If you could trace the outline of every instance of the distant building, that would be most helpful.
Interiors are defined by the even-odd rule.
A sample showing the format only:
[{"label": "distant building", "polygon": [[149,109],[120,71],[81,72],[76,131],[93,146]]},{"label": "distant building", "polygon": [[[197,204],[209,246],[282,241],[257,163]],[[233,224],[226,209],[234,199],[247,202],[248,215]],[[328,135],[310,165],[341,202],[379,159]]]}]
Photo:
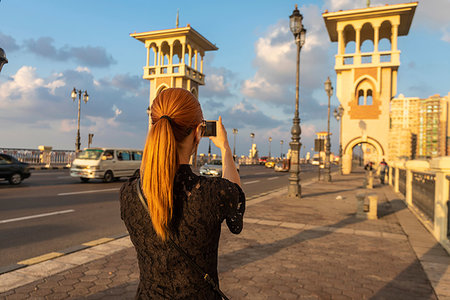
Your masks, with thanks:
[{"label": "distant building", "polygon": [[446,96],[434,95],[425,99],[410,97],[405,97],[401,94],[396,98],[391,101],[389,143],[389,160],[395,160],[405,158],[409,159],[422,158],[429,158],[450,155],[448,137],[449,139],[449,111],[450,93]]}]

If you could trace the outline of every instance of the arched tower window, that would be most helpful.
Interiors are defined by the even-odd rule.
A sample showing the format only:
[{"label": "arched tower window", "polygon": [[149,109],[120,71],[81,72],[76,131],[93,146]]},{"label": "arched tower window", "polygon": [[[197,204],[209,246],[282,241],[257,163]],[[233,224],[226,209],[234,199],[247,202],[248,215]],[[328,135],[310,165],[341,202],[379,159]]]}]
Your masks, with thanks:
[{"label": "arched tower window", "polygon": [[372,105],[373,103],[372,90],[370,89],[367,90],[366,101],[366,105]]},{"label": "arched tower window", "polygon": [[360,43],[361,41],[360,48],[361,52],[373,52],[374,50],[374,30],[371,24],[370,23],[366,23],[362,26],[361,31],[361,38]]},{"label": "arched tower window", "polygon": [[363,79],[358,85],[356,90],[357,90],[356,96],[357,98],[357,104],[358,106],[369,105],[373,105],[373,86],[371,82],[367,79]]},{"label": "arched tower window", "polygon": [[355,38],[356,40],[356,33],[352,25],[347,25],[344,29],[344,36],[345,50],[345,54],[354,53],[355,53],[356,49]]},{"label": "arched tower window", "polygon": [[[181,43],[177,40],[175,40],[173,44],[173,52],[172,63],[175,64],[180,64],[182,59],[182,47]],[[177,57],[177,59],[173,59],[176,57]]]},{"label": "arched tower window", "polygon": [[358,105],[364,105],[364,90],[360,89],[358,92]]}]

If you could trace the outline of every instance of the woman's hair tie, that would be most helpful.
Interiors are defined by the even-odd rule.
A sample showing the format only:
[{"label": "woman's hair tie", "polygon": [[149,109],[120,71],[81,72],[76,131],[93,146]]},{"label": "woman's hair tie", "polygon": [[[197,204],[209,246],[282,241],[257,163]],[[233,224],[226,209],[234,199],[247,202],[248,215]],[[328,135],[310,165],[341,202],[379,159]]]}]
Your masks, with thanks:
[{"label": "woman's hair tie", "polygon": [[172,120],[169,116],[165,115],[164,115],[159,118],[160,120],[164,118],[166,119],[172,124],[173,121]]}]

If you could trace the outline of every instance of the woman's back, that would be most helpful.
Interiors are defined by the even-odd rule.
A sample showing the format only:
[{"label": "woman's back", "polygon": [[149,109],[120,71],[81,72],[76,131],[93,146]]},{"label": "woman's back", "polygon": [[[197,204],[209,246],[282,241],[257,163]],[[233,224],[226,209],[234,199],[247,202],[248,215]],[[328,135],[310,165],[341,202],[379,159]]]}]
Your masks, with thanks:
[{"label": "woman's back", "polygon": [[[242,230],[243,215],[245,208],[245,196],[238,185],[222,178],[206,178],[195,175],[191,170],[189,165],[180,165],[175,176],[173,188],[173,216],[171,226],[171,237],[200,267],[212,277],[214,281],[218,283],[217,266],[217,255],[222,220],[226,219],[230,231],[237,234]],[[218,296],[213,290],[203,279],[200,273],[193,269],[182,255],[168,243],[162,240],[154,230],[148,213],[137,197],[136,188],[137,178],[132,178],[121,188],[121,216],[125,223],[137,252],[140,271],[140,283],[136,297],[141,299],[148,298],[181,298],[214,299]]]}]

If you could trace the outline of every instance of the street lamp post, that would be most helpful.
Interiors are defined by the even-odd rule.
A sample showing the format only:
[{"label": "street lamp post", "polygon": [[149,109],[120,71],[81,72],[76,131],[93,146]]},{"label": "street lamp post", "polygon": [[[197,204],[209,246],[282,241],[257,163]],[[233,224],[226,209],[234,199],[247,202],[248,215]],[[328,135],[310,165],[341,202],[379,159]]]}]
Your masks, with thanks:
[{"label": "street lamp post", "polygon": [[[78,93],[78,116],[77,131],[76,142],[75,144],[77,153],[79,150],[80,152],[80,120],[81,104],[81,100],[82,90],[78,90],[75,88],[72,90],[71,97],[75,103],[77,96]],[[83,94],[83,100],[86,104],[87,103],[89,99],[89,94],[88,96],[86,89]]]},{"label": "street lamp post", "polygon": [[291,197],[301,198],[300,170],[299,163],[299,154],[301,145],[300,140],[301,131],[299,113],[299,81],[300,59],[300,51],[305,42],[306,30],[303,26],[302,21],[303,18],[298,9],[297,4],[290,18],[290,29],[294,36],[297,47],[296,80],[296,99],[295,112],[293,120],[293,125],[291,131],[292,137],[292,141],[290,142],[291,154],[288,196]]},{"label": "street lamp post", "polygon": [[269,155],[268,155],[270,160],[271,156],[271,147],[272,137],[269,137],[268,141],[269,139]]},{"label": "street lamp post", "polygon": [[252,162],[251,161],[252,165],[254,162],[255,164],[254,159],[253,147],[255,134],[254,133],[250,133],[251,141],[251,148],[250,150]]},{"label": "street lamp post", "polygon": [[328,96],[328,106],[327,125],[327,129],[326,146],[326,150],[325,169],[326,167],[325,181],[330,182],[331,182],[331,173],[330,152],[331,147],[330,136],[330,99],[333,93],[333,87],[330,78],[328,77],[324,85],[325,85],[325,90]]},{"label": "street lamp post", "polygon": [[283,159],[283,146],[284,140],[280,140],[280,158]]},{"label": "street lamp post", "polygon": [[344,111],[344,109],[341,104],[337,109],[334,110],[333,114],[335,118],[339,123],[340,130],[339,145],[339,164],[340,174],[342,174],[342,142],[341,144],[342,136],[341,138],[342,132],[342,123],[341,119],[343,115]]},{"label": "street lamp post", "polygon": [[236,153],[235,148],[236,140],[236,136],[238,132],[238,129],[234,128],[233,128],[232,132],[234,136],[233,152],[233,158],[236,159]]},{"label": "street lamp post", "polygon": [[5,64],[9,62],[8,61],[6,57],[6,55],[3,49],[1,47],[0,50],[0,73],[2,69]]}]

